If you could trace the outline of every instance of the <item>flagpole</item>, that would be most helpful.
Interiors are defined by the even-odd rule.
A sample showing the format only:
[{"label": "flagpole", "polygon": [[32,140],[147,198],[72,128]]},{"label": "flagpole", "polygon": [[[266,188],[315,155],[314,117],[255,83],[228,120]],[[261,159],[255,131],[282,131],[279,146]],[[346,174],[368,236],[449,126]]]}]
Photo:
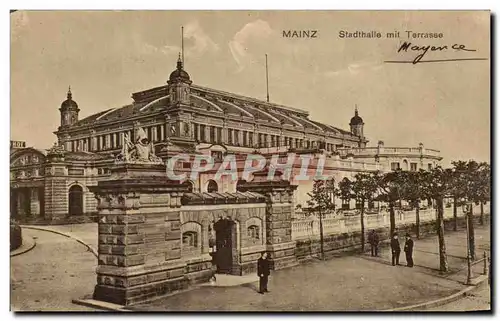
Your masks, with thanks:
[{"label": "flagpole", "polygon": [[182,59],[183,65],[185,65],[184,52],[184,31],[183,31],[184,29],[182,25],[181,30],[181,47]]},{"label": "flagpole", "polygon": [[268,72],[268,63],[267,54],[265,54],[266,62],[266,86],[267,98],[267,102],[269,102],[269,89]]}]

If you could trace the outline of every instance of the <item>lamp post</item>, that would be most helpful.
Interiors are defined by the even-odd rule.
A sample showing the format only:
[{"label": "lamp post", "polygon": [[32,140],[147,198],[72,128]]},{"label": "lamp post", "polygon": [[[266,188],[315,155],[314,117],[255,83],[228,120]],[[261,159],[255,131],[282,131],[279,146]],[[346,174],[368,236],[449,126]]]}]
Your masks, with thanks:
[{"label": "lamp post", "polygon": [[[469,216],[468,218],[470,212],[469,207],[473,207],[472,206],[471,202],[466,202],[462,207],[463,213],[465,214],[466,224],[467,237],[466,241],[467,245],[467,279],[466,284],[469,285],[471,284],[472,273],[471,268],[471,260],[469,238]],[[462,201],[466,201],[463,198]]]}]

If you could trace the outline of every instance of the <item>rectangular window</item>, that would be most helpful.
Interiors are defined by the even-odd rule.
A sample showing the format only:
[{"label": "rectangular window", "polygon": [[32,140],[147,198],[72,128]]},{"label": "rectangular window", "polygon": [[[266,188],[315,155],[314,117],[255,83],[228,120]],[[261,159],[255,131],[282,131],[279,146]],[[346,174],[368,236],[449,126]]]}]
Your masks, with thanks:
[{"label": "rectangular window", "polygon": [[410,170],[413,171],[417,171],[417,163],[410,163]]},{"label": "rectangular window", "polygon": [[200,139],[198,138],[199,136],[199,125],[195,123],[194,126],[194,139],[196,140]]},{"label": "rectangular window", "polygon": [[211,126],[209,127],[210,137],[210,141],[211,143],[215,143],[216,142],[215,135],[215,127]]},{"label": "rectangular window", "polygon": [[222,143],[222,128],[217,127],[216,129],[215,127],[216,131],[217,135],[216,134],[217,143]]},{"label": "rectangular window", "polygon": [[400,169],[400,165],[399,162],[391,162],[391,170],[395,170]]},{"label": "rectangular window", "polygon": [[201,142],[205,142],[206,141],[205,132],[206,134],[206,129],[205,125],[201,125],[199,126],[200,136],[200,140]]},{"label": "rectangular window", "polygon": [[231,129],[227,129],[228,140],[227,140],[229,145],[232,145],[233,143],[233,130]]},{"label": "rectangular window", "polygon": [[432,170],[432,163],[428,163],[428,170]]},{"label": "rectangular window", "polygon": [[223,153],[220,151],[211,151],[211,156],[215,161],[219,161],[223,159]]},{"label": "rectangular window", "polygon": [[242,137],[242,141],[243,139],[242,144],[244,146],[248,146],[248,141],[247,136],[248,132],[244,131],[243,130]]},{"label": "rectangular window", "polygon": [[249,132],[248,135],[248,145],[249,147],[253,147],[254,144],[253,139],[253,132]]}]

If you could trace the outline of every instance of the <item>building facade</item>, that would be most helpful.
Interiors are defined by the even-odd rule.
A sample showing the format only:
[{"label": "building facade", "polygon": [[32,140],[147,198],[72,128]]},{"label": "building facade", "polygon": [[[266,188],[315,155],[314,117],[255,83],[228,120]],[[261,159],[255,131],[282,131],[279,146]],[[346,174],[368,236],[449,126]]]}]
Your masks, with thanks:
[{"label": "building facade", "polygon": [[[105,110],[83,119],[79,118],[80,109],[70,89],[60,108],[60,127],[54,132],[58,141],[50,150],[40,150],[33,148],[11,148],[11,215],[18,218],[54,222],[74,219],[79,220],[97,213],[95,196],[90,189],[109,177],[111,167],[126,142],[135,140],[139,128],[143,129],[148,139],[154,144],[154,153],[165,161],[175,154],[186,153],[191,155],[208,154],[217,160],[213,169],[204,173],[195,181],[190,182],[192,191],[200,193],[233,192],[238,191],[238,182],[225,177],[215,180],[215,173],[224,155],[233,154],[238,158],[253,153],[258,153],[269,159],[274,155],[281,155],[284,159],[288,153],[317,155],[325,158],[324,173],[339,181],[345,177],[353,177],[357,172],[386,171],[397,168],[415,170],[438,165],[441,158],[438,151],[424,148],[423,144],[414,148],[399,148],[387,147],[381,142],[375,147],[369,147],[364,131],[364,122],[356,108],[354,117],[350,121],[348,131],[310,119],[307,111],[280,105],[196,85],[184,69],[183,62],[179,59],[176,67],[164,85],[132,94],[132,103],[122,107]],[[298,186],[294,196],[294,203],[303,204],[312,186],[312,181],[291,182]],[[178,166],[188,172],[191,165],[188,161]],[[294,173],[300,172],[300,164],[294,164]]]}]

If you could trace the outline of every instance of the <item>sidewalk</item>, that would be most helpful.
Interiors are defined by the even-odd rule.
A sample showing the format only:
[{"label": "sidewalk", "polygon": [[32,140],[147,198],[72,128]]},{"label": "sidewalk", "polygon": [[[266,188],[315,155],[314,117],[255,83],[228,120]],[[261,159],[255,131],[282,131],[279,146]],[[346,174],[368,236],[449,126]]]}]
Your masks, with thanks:
[{"label": "sidewalk", "polygon": [[23,228],[41,230],[50,231],[54,231],[71,237],[80,241],[86,245],[90,245],[95,252],[98,248],[98,223],[85,223],[83,224],[59,225],[48,226],[28,225],[22,225]]},{"label": "sidewalk", "polygon": [[[165,311],[365,311],[384,310],[417,304],[448,296],[466,288],[464,284],[466,277],[466,255],[465,230],[455,232],[448,232],[446,238],[449,265],[451,272],[442,276],[437,269],[439,264],[437,236],[415,241],[414,268],[390,265],[389,248],[382,249],[381,258],[372,258],[367,255],[347,256],[323,262],[315,262],[272,273],[269,283],[270,293],[263,295],[257,293],[258,282],[228,287],[205,286],[157,300],[151,303],[134,306],[134,310]],[[482,249],[489,249],[489,226],[477,226],[476,231],[476,241],[477,253],[482,257]],[[475,274],[479,275],[483,265],[473,267]],[[401,263],[405,265],[404,252],[401,257]]]}]

